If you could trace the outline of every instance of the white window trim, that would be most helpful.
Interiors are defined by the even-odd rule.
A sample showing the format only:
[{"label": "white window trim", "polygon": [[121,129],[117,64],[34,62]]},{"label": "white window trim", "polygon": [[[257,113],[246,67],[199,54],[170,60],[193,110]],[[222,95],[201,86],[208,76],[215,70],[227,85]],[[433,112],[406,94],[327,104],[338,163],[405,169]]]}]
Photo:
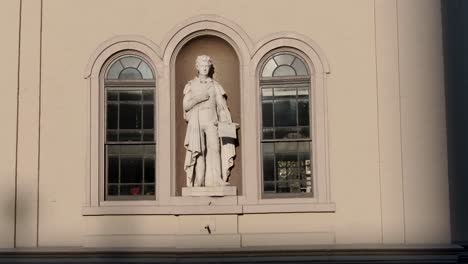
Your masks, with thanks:
[{"label": "white window trim", "polygon": [[[162,43],[161,49],[149,39],[137,36],[121,36],[108,40],[99,47],[91,58],[86,69],[85,76],[89,81],[89,126],[86,132],[89,136],[89,151],[87,155],[86,163],[89,173],[86,178],[86,198],[82,211],[83,215],[162,214],[168,215],[191,214],[240,214],[290,212],[335,212],[335,205],[331,200],[329,178],[325,76],[330,72],[327,60],[318,46],[311,40],[299,34],[288,32],[280,32],[268,36],[254,45],[246,33],[236,24],[218,16],[204,15],[187,20],[170,31]],[[243,152],[243,169],[242,173],[243,195],[230,197],[184,197],[174,196],[175,184],[175,170],[171,161],[175,147],[173,132],[173,108],[175,75],[170,75],[174,68],[174,56],[187,41],[199,35],[214,35],[222,38],[232,45],[239,57],[241,84],[241,117],[243,141],[241,146],[256,146],[255,151]],[[128,201],[103,201],[99,196],[104,190],[99,182],[99,147],[101,143],[99,128],[99,92],[101,88],[100,72],[104,64],[115,52],[130,49],[140,52],[148,57],[155,72],[156,84],[155,132],[156,136],[156,200]],[[313,152],[317,158],[314,175],[317,179],[313,184],[317,185],[317,196],[310,198],[261,198],[261,188],[260,126],[258,67],[262,58],[271,51],[283,47],[290,47],[302,52],[309,64],[312,74],[312,92],[315,122],[313,142],[317,142]],[[161,149],[171,150],[171,155],[161,155]],[[256,135],[251,138],[244,135]]]},{"label": "white window trim", "polygon": [[[262,41],[257,45],[258,49],[252,59],[252,66],[255,66],[255,98],[260,98],[260,71],[266,59],[276,52],[289,51],[297,54],[306,62],[310,72],[311,82],[311,123],[313,167],[313,176],[314,196],[310,198],[266,198],[258,197],[258,204],[270,205],[301,204],[305,203],[312,204],[329,205],[330,210],[334,210],[334,204],[331,200],[329,172],[328,137],[327,98],[325,83],[326,76],[330,71],[327,61],[320,49],[315,45],[313,41],[295,33],[285,32],[273,34]],[[261,187],[263,179],[262,175],[261,154],[261,111],[260,100],[257,101],[256,115],[259,121],[256,123],[257,133],[257,151],[259,159],[259,164],[257,172],[260,177],[257,177],[257,187],[258,193],[262,193]]]},{"label": "white window trim", "polygon": [[[102,148],[104,140],[103,135],[103,91],[104,87],[102,74],[105,66],[109,59],[116,53],[128,50],[133,50],[144,55],[153,69],[156,81],[155,97],[158,98],[158,88],[160,81],[160,72],[162,72],[163,68],[159,53],[159,48],[150,41],[144,38],[137,36],[119,36],[103,43],[95,52],[91,58],[86,69],[85,78],[89,80],[89,97],[87,101],[91,104],[88,107],[89,126],[86,131],[89,141],[89,147],[86,157],[86,166],[89,172],[86,178],[86,191],[84,208],[90,207],[95,208],[107,206],[150,205],[157,206],[157,189],[156,192],[156,200],[128,201],[104,201],[104,177]],[[156,104],[155,111],[155,132],[157,136],[159,128],[158,123],[158,107]],[[158,139],[156,136],[156,158],[159,154]],[[158,164],[156,164],[156,176],[159,171]],[[156,188],[158,188],[158,177],[156,177]]]}]

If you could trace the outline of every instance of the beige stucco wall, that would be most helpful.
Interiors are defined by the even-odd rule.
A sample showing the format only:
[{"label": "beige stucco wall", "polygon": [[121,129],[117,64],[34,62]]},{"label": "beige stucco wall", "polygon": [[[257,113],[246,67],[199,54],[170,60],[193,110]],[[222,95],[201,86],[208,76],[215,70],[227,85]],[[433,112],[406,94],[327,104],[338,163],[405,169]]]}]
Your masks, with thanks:
[{"label": "beige stucco wall", "polygon": [[[17,241],[24,241],[18,246],[34,246],[37,238],[39,246],[181,246],[243,246],[288,244],[450,243],[445,142],[445,128],[440,15],[440,3],[436,0],[395,1],[391,0],[293,0],[285,10],[284,1],[263,0],[259,1],[174,0],[170,1],[88,0],[43,0],[42,12],[41,71],[31,73],[40,89],[40,137],[39,154],[39,177],[30,168],[25,179],[38,180],[39,190],[38,200],[28,199],[19,204],[39,208],[18,222],[27,227],[38,226],[17,234]],[[332,67],[326,81],[328,112],[331,193],[337,212],[327,213],[261,214],[202,216],[82,216],[89,155],[89,81],[83,77],[87,62],[100,44],[113,37],[121,35],[141,35],[160,46],[172,28],[189,18],[203,14],[215,14],[240,25],[254,44],[272,33],[291,31],[307,36],[320,46]],[[1,196],[10,212],[13,201],[4,199],[14,195],[14,163],[16,128],[16,85],[17,56],[4,47],[3,51],[11,63],[2,65],[2,79],[9,98],[2,96],[1,113],[8,124],[2,138],[8,148],[2,149],[2,175]],[[1,20],[18,21],[18,1],[1,1]],[[0,230],[9,236],[0,238],[2,248],[12,244],[13,221],[0,222]],[[18,27],[5,29],[7,42],[12,51],[17,50]],[[37,104],[20,104],[20,111],[38,113]],[[217,228],[210,237],[202,227],[208,222]],[[28,142],[30,131],[19,132],[19,141]],[[24,0],[33,10],[40,11],[40,5]],[[38,42],[25,43],[37,52]],[[27,33],[34,39],[36,27]],[[36,20],[34,15],[23,19]],[[17,193],[28,189],[22,186]]]},{"label": "beige stucco wall", "polygon": [[3,63],[0,67],[0,79],[2,96],[0,96],[0,120],[2,120],[2,129],[0,129],[0,136],[2,144],[0,156],[0,247],[14,247],[15,215],[15,171],[16,149],[16,131],[18,76],[18,65],[19,11],[19,2],[14,0],[9,0],[1,3],[0,14],[0,32],[2,39],[0,54]]}]

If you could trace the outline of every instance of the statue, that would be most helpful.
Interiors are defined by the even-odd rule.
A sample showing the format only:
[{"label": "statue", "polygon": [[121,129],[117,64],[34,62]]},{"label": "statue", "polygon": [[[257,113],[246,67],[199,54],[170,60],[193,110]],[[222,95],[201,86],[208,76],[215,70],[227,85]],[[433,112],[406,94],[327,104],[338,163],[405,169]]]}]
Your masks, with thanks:
[{"label": "statue", "polygon": [[231,115],[228,108],[225,95],[226,94],[222,86],[211,78],[214,70],[210,57],[206,55],[202,55],[197,57],[195,65],[199,75],[186,84],[183,92],[184,96],[183,100],[184,118],[188,123],[184,144],[186,151],[184,167],[187,179],[187,187],[197,187],[224,186],[229,184],[228,179],[230,175],[230,171],[234,164],[235,151],[235,147],[233,138],[236,138],[236,129],[239,125],[232,122]]}]

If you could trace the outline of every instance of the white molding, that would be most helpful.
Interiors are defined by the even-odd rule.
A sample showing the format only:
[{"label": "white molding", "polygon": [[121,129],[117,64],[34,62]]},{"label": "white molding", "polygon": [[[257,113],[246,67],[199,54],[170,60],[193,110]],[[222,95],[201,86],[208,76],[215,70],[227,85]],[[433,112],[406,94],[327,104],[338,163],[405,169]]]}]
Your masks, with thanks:
[{"label": "white molding", "polygon": [[161,43],[161,47],[163,47],[164,54],[173,55],[175,46],[179,44],[182,39],[197,31],[211,30],[221,32],[235,41],[241,49],[244,48],[249,55],[253,54],[254,46],[250,38],[239,25],[229,20],[217,15],[205,14],[186,19],[177,25],[168,32]]},{"label": "white molding", "polygon": [[144,205],[129,204],[125,205],[121,204],[117,206],[108,205],[106,206],[86,206],[82,208],[82,215],[87,216],[112,215],[202,215],[225,214],[234,214],[238,215],[247,214],[284,213],[309,213],[313,212],[328,213],[333,213],[336,209],[335,204],[331,203],[326,204],[312,203],[293,203],[276,204],[241,205],[230,204],[220,205],[180,205],[163,206],[155,204],[151,205],[150,204]]},{"label": "white molding", "polygon": [[[243,125],[247,116],[244,110],[244,105],[247,97],[246,93],[250,88],[245,76],[249,73],[249,69],[245,66],[249,63],[251,53],[253,49],[253,45],[245,32],[238,26],[232,22],[223,18],[212,15],[203,15],[191,18],[181,23],[170,31],[163,42],[164,51],[163,58],[164,64],[167,68],[166,77],[169,81],[165,95],[167,102],[174,102],[175,93],[175,61],[179,52],[186,43],[192,39],[201,36],[206,35],[219,37],[229,43],[235,51],[239,60],[241,111],[241,122]],[[172,162],[175,158],[175,138],[173,133],[163,135],[165,139],[164,142],[170,142],[170,147],[171,151],[167,163],[170,167],[164,169],[165,173],[171,177],[170,180],[165,179],[162,186],[166,189],[162,196],[165,197],[164,204],[171,204],[168,199],[174,195],[175,164]],[[175,130],[175,104],[164,103],[165,111],[170,113],[170,129]],[[242,184],[245,185],[247,171],[245,166],[242,167]],[[242,126],[239,131],[242,135],[246,134],[246,126]],[[247,161],[248,155],[242,155],[242,165]]]},{"label": "white molding", "polygon": [[[326,77],[329,72],[329,68],[327,60],[316,50],[304,42],[297,33],[276,33],[261,41],[256,52],[251,61],[252,72],[255,72],[255,87],[252,97],[257,98],[257,106],[253,111],[257,118],[257,122],[251,125],[255,127],[257,139],[256,155],[259,157],[261,152],[260,148],[261,130],[260,124],[261,114],[259,99],[260,95],[259,79],[261,66],[267,58],[278,51],[290,51],[296,53],[304,59],[310,71],[311,79],[311,98],[312,104],[311,113],[312,131],[313,174],[314,198],[309,199],[310,203],[318,203],[327,204],[331,202],[330,177],[328,135],[328,126]],[[261,183],[259,177],[256,179],[250,179],[246,184],[261,194]],[[257,175],[261,175],[261,165],[258,165],[256,170]],[[259,198],[259,204],[268,200]],[[279,38],[280,34],[285,34],[285,38]]]},{"label": "white molding", "polygon": [[287,31],[283,31],[279,32],[276,32],[266,36],[257,42],[255,47],[255,51],[251,58],[258,57],[258,53],[264,54],[264,50],[272,50],[272,47],[291,47],[298,48],[302,46],[303,48],[306,47],[307,52],[303,51],[308,54],[313,62],[315,69],[315,73],[323,73],[330,74],[331,71],[328,60],[323,51],[317,43],[310,38],[304,35],[295,32]]},{"label": "white molding", "polygon": [[305,203],[303,204],[293,203],[290,201],[289,203],[279,204],[272,204],[250,205],[243,205],[243,213],[246,214],[271,213],[286,213],[307,212],[331,212],[329,213],[335,212],[336,209],[335,204],[331,203],[326,204],[312,203]]},{"label": "white molding", "polygon": [[[160,47],[150,40],[142,36],[136,35],[120,35],[109,39],[100,44],[99,46],[90,57],[84,71],[83,75],[85,79],[94,76],[98,76],[101,69],[106,60],[114,53],[122,50],[129,49],[134,49],[140,51],[140,52],[149,51],[146,55],[150,57],[154,57],[161,58],[161,51]],[[161,73],[161,69],[157,69],[156,72]]]},{"label": "white molding", "polygon": [[[160,130],[159,121],[160,117],[159,104],[159,86],[164,83],[164,69],[160,54],[159,49],[155,44],[143,37],[130,35],[115,37],[104,42],[97,48],[91,57],[85,70],[85,77],[90,80],[88,88],[90,90],[89,97],[90,107],[89,120],[89,158],[87,165],[89,173],[86,177],[86,187],[85,198],[86,206],[99,206],[102,200],[102,183],[100,175],[103,175],[102,166],[103,162],[102,157],[103,127],[102,117],[103,105],[101,100],[103,93],[101,70],[106,64],[116,53],[131,50],[139,52],[148,61],[155,72],[156,86],[155,92],[156,100],[155,131],[158,136]],[[156,136],[156,156],[159,156],[159,138]],[[156,175],[159,175],[159,167],[156,163]],[[159,188],[158,179],[155,185]]]}]

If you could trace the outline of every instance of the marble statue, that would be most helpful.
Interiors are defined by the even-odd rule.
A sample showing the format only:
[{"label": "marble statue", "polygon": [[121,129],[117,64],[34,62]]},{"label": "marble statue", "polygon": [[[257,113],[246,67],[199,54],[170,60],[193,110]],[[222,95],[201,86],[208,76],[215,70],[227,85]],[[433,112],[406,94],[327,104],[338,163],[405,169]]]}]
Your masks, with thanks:
[{"label": "marble statue", "polygon": [[224,90],[221,85],[211,78],[214,70],[214,68],[210,57],[206,55],[197,56],[195,66],[198,72],[198,76],[188,82],[183,90],[184,96],[183,101],[184,117],[188,124],[184,144],[186,150],[186,154],[184,166],[187,179],[187,187],[199,187],[222,186],[228,185],[228,179],[230,175],[230,171],[234,164],[235,150],[234,140],[236,133],[237,124],[232,122],[231,116],[227,104]]}]

